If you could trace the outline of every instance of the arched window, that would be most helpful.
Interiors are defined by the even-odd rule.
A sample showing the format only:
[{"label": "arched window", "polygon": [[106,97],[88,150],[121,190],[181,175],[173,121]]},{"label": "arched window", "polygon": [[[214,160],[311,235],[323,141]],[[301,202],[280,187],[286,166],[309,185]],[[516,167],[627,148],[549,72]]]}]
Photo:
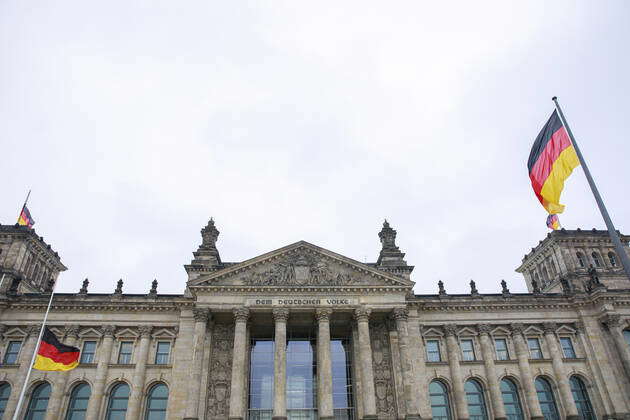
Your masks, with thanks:
[{"label": "arched window", "polygon": [[577,251],[576,256],[578,260],[578,264],[579,262],[580,267],[586,267],[586,262],[583,254]]},{"label": "arched window", "polygon": [[429,390],[432,414],[432,420],[451,420],[451,412],[450,403],[446,386],[440,381],[435,380],[430,383]]},{"label": "arched window", "polygon": [[598,253],[594,252],[592,254],[593,261],[596,267],[601,267],[601,261]]},{"label": "arched window", "polygon": [[470,420],[486,420],[488,419],[483,389],[480,383],[473,379],[471,379],[465,382],[465,389]]},{"label": "arched window", "polygon": [[0,385],[0,417],[1,419],[4,414],[4,412],[6,408],[7,402],[9,398],[11,391],[11,386],[7,383],[3,383],[5,384]]},{"label": "arched window", "polygon": [[540,377],[535,380],[535,384],[537,395],[541,410],[543,414],[545,420],[560,420],[555,400],[551,386],[547,380]]},{"label": "arched window", "polygon": [[615,253],[611,252],[608,253],[608,258],[611,266],[614,267],[618,266],[617,265],[616,257]]},{"label": "arched window", "polygon": [[87,407],[91,392],[90,386],[86,383],[80,383],[74,387],[71,394],[66,417],[66,420],[84,420],[86,415]]},{"label": "arched window", "polygon": [[524,420],[524,416],[519,396],[517,387],[512,380],[506,378],[501,381],[500,386],[503,402],[506,414],[507,420]]},{"label": "arched window", "polygon": [[130,389],[126,383],[120,382],[113,387],[108,401],[106,419],[109,420],[124,420],[126,415],[129,397]]},{"label": "arched window", "polygon": [[574,400],[578,410],[581,419],[586,420],[595,420],[595,416],[586,387],[582,379],[576,376],[572,376],[570,379],[570,385]]},{"label": "arched window", "polygon": [[46,412],[50,394],[51,390],[50,384],[46,383],[42,383],[35,388],[32,393],[24,420],[44,420],[46,416]]},{"label": "arched window", "polygon": [[168,389],[166,385],[162,383],[158,383],[153,386],[148,393],[146,409],[145,420],[166,420],[166,414],[168,398]]}]

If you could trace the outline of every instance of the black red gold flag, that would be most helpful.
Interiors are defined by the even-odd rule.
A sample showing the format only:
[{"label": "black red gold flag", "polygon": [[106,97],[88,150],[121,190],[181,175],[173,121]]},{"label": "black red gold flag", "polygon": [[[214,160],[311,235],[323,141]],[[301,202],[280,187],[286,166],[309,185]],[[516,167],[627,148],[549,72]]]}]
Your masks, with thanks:
[{"label": "black red gold flag", "polygon": [[30,213],[25,204],[22,209],[18,218],[18,224],[23,226],[27,226],[30,228],[36,223],[30,214]]},{"label": "black red gold flag", "polygon": [[52,331],[45,327],[39,347],[35,362],[33,368],[44,371],[67,371],[75,368],[79,362],[80,349],[76,347],[70,346],[60,343]]}]

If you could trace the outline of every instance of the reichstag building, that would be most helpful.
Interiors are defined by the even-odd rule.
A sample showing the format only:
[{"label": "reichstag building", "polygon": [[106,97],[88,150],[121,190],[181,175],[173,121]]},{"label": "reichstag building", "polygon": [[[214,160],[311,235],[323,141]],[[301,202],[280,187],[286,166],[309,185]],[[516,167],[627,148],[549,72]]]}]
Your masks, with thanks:
[{"label": "reichstag building", "polygon": [[[185,268],[189,279],[181,295],[159,294],[157,282],[147,286],[147,294],[125,294],[123,280],[108,294],[90,293],[87,279],[77,293],[55,295],[49,326],[62,342],[81,348],[80,366],[68,372],[32,372],[18,419],[38,420],[123,419],[287,420],[430,419],[437,420],[630,419],[630,285],[605,230],[561,230],[552,232],[525,255],[516,269],[524,277],[529,293],[511,293],[504,281],[494,294],[480,294],[472,281],[469,294],[451,294],[441,282],[433,295],[414,295],[412,271],[396,243],[396,232],[386,221],[378,234],[382,248],[374,263],[363,263],[303,241],[239,262],[224,262],[216,245],[219,233],[212,219],[201,231],[202,241]],[[14,415],[52,286],[64,266],[59,255],[32,229],[15,225],[0,225],[0,352],[0,411],[7,420]],[[627,253],[630,237],[621,235]]]}]

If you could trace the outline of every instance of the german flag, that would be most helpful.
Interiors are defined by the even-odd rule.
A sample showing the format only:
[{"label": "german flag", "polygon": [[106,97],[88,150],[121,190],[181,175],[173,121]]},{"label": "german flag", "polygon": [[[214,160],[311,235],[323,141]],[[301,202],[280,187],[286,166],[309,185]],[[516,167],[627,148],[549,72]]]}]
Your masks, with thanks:
[{"label": "german flag", "polygon": [[46,327],[45,328],[39,347],[35,362],[33,368],[43,371],[67,371],[75,368],[78,364],[80,349],[76,347],[70,346],[60,343],[54,334]]},{"label": "german flag", "polygon": [[563,213],[565,206],[559,203],[561,193],[564,187],[564,182],[570,175],[575,167],[579,165],[578,157],[567,133],[556,111],[554,111],[536,139],[530,153],[528,164],[529,175],[534,191],[540,202],[549,214]]},{"label": "german flag", "polygon": [[22,209],[18,218],[18,224],[22,226],[28,226],[30,229],[35,223],[35,222],[30,213],[25,204]]},{"label": "german flag", "polygon": [[550,214],[547,218],[547,224],[548,228],[553,230],[557,230],[561,228],[559,220],[557,214]]}]

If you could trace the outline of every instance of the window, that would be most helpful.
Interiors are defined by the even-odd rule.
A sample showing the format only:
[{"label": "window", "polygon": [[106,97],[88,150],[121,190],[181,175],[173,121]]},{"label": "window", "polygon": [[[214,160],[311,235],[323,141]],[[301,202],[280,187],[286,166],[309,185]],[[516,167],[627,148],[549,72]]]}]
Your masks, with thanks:
[{"label": "window", "polygon": [[570,385],[573,397],[581,419],[584,420],[595,420],[596,418],[588,394],[587,389],[582,379],[576,376],[572,376],[570,379]]},{"label": "window", "polygon": [[11,391],[11,386],[7,383],[3,383],[5,384],[0,385],[0,417],[1,419],[4,414],[4,413]]},{"label": "window", "polygon": [[539,339],[537,338],[528,338],[527,340],[530,353],[530,358],[535,359],[542,359],[543,357],[540,345]]},{"label": "window", "polygon": [[543,267],[542,271],[543,285],[547,285],[550,281],[550,279],[546,267]]},{"label": "window", "polygon": [[495,347],[497,360],[509,360],[509,354],[507,346],[507,342],[506,339],[495,339]]},{"label": "window", "polygon": [[4,360],[4,364],[13,364],[17,363],[19,354],[21,347],[22,341],[10,341],[7,347],[7,350],[5,354]]},{"label": "window", "polygon": [[599,256],[600,255],[595,252],[593,252],[592,255],[593,261],[596,267],[601,267],[601,261]]},{"label": "window", "polygon": [[483,389],[480,383],[473,379],[471,379],[465,382],[465,389],[470,420],[486,420],[488,419]]},{"label": "window", "polygon": [[426,343],[427,362],[439,362],[441,361],[439,341],[437,340],[428,340]]},{"label": "window", "polygon": [[81,383],[76,385],[72,391],[68,407],[68,411],[66,416],[66,420],[85,420],[86,416],[88,402],[91,394],[90,386],[86,383]]},{"label": "window", "polygon": [[331,342],[332,382],[333,392],[333,410],[335,420],[350,420],[354,419],[353,393],[352,390],[352,353],[349,340],[345,339],[333,339]]},{"label": "window", "polygon": [[466,340],[461,340],[460,345],[462,352],[463,360],[466,361],[474,361],[475,359],[473,340],[469,339],[464,339]]},{"label": "window", "polygon": [[287,417],[293,419],[313,419],[317,418],[317,391],[316,387],[317,375],[317,366],[316,341],[313,336],[299,332],[300,331],[292,332],[289,330],[288,334],[286,360],[286,391]]},{"label": "window", "polygon": [[519,396],[517,387],[512,380],[506,378],[501,381],[500,386],[501,393],[507,420],[524,420],[524,416]]},{"label": "window", "polygon": [[543,416],[545,420],[560,420],[554,396],[551,387],[549,383],[546,379],[538,377],[535,381],[535,386],[539,403]]},{"label": "window", "polygon": [[130,389],[126,383],[118,383],[113,387],[109,398],[107,407],[106,420],[125,420],[127,409]]},{"label": "window", "polygon": [[148,395],[146,409],[145,420],[165,420],[168,400],[168,387],[163,383],[158,383],[151,388]]},{"label": "window", "polygon": [[94,363],[94,358],[96,347],[96,341],[86,341],[83,343],[83,347],[81,353],[80,363]]},{"label": "window", "polygon": [[118,363],[121,364],[130,364],[132,359],[133,346],[133,342],[122,342],[121,341],[119,350]]},{"label": "window", "polygon": [[441,381],[432,381],[429,386],[429,393],[433,420],[451,420],[451,414],[450,403],[446,386]]},{"label": "window", "polygon": [[563,353],[565,358],[570,359],[576,358],[576,354],[573,346],[571,338],[567,337],[561,337],[560,340],[561,345]]},{"label": "window", "polygon": [[616,256],[613,252],[609,252],[608,254],[608,258],[611,266],[614,267],[618,266],[617,265]]},{"label": "window", "polygon": [[44,420],[46,416],[46,412],[49,398],[51,390],[51,386],[47,383],[42,383],[35,388],[32,393],[27,409],[26,415],[24,420]]},{"label": "window", "polygon": [[624,330],[623,333],[625,339],[629,346],[630,346],[630,330]]},{"label": "window", "polygon": [[155,364],[164,365],[169,364],[170,352],[170,348],[171,342],[158,342],[157,345]]},{"label": "window", "polygon": [[576,255],[579,264],[582,268],[586,267],[586,264],[583,253],[577,252]]},{"label": "window", "polygon": [[273,339],[267,338],[252,338],[250,348],[250,365],[249,388],[249,413],[248,418],[252,420],[262,420],[271,419],[273,406],[274,372],[274,353],[275,343]]}]

